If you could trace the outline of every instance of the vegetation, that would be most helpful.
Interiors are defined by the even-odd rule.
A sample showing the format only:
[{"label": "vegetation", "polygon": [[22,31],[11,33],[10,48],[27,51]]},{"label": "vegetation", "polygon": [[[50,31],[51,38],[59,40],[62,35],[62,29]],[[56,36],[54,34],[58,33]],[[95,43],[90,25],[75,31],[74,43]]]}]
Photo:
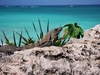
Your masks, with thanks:
[{"label": "vegetation", "polygon": [[[44,35],[42,34],[44,34],[42,28],[40,20],[38,19],[39,26],[40,30],[40,37],[37,33],[37,31],[34,23],[32,21],[33,27],[37,36],[38,40],[42,39]],[[47,32],[49,32],[49,21],[48,19],[47,28]]]},{"label": "vegetation", "polygon": [[[2,31],[5,39],[5,43],[8,45],[13,46],[17,46],[16,42],[16,40],[14,30],[13,31],[13,37],[14,43],[10,42],[3,30]],[[20,39],[19,44],[18,46],[20,46],[21,42],[21,37],[20,37],[19,41]],[[2,42],[2,47],[3,45],[3,40]]]},{"label": "vegetation", "polygon": [[[59,37],[59,38],[54,45],[57,46],[62,46],[63,45],[70,40],[71,37],[76,38],[78,39],[83,38],[83,29],[76,23],[72,24],[67,24],[62,27],[64,28],[62,37]],[[66,42],[66,40],[67,40],[67,41]]]},{"label": "vegetation", "polygon": [[[37,41],[33,40],[33,37],[32,38],[30,36],[28,30],[26,28],[24,28],[26,33],[28,37],[28,39],[25,38],[22,34],[22,31],[21,34],[13,30],[13,40],[15,41],[13,43],[9,41],[9,40],[3,30],[2,30],[5,40],[5,41],[7,45],[16,46],[20,47],[21,45],[23,43],[24,45],[28,45]],[[36,33],[38,40],[42,39],[44,35],[43,35],[44,33],[43,33],[42,26],[40,20],[38,18],[39,28],[40,28],[40,36],[38,34],[34,23],[32,22],[33,25],[33,28],[34,28],[35,32]],[[18,43],[18,46],[16,42],[15,32],[19,35],[19,43]],[[47,33],[49,31],[49,19],[47,24]],[[3,41],[1,40],[1,43],[3,44]],[[22,39],[24,40],[22,41]],[[23,42],[23,41],[25,41]]]},{"label": "vegetation", "polygon": [[1,45],[0,46],[3,46],[3,40],[1,38]]},{"label": "vegetation", "polygon": [[[78,39],[83,38],[83,29],[76,23],[72,24],[67,24],[62,27],[66,29],[64,29],[62,39],[64,39],[62,43],[61,44],[62,46],[65,42],[67,38],[67,43],[69,41],[71,37],[76,38]],[[66,26],[68,28],[65,28]]]},{"label": "vegetation", "polygon": [[[67,24],[62,27],[64,28],[62,37],[59,37],[58,40],[57,39],[54,45],[55,46],[61,46],[65,44],[67,39],[67,43],[71,37],[76,38],[78,39],[83,37],[83,31],[81,27],[76,23],[72,24]],[[28,30],[25,28],[24,28],[26,33],[28,37],[28,39],[25,38],[22,34],[22,32],[20,33],[17,32],[15,31],[13,29],[13,38],[14,42],[12,43],[10,42],[3,30],[2,30],[4,37],[6,41],[5,41],[7,45],[11,45],[15,46],[20,47],[23,42],[24,45],[28,45],[37,41],[33,40],[33,37],[30,37]],[[39,26],[40,30],[40,35],[38,34],[34,23],[32,21],[33,28],[37,36],[38,40],[42,39],[44,35],[42,28],[42,26],[40,20],[38,19]],[[17,46],[16,40],[15,33],[16,32],[17,35],[18,33],[19,36],[19,42]],[[48,19],[47,28],[47,32],[49,32],[49,21]],[[1,40],[2,46],[3,44],[3,40]]]}]

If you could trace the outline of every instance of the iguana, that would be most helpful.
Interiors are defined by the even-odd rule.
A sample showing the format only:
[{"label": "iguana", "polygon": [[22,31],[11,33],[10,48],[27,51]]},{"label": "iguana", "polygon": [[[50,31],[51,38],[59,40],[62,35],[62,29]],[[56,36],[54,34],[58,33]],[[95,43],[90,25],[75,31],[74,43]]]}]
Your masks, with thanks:
[{"label": "iguana", "polygon": [[20,51],[21,49],[21,48],[14,46],[6,45],[1,47],[0,48],[0,52],[11,52],[12,50],[12,52],[16,51]]},{"label": "iguana", "polygon": [[26,49],[34,47],[42,47],[54,45],[54,44],[56,41],[57,39],[58,41],[58,34],[61,32],[62,28],[63,27],[58,27],[60,28],[56,28],[48,32],[47,32],[45,36],[43,36],[43,38],[33,44],[27,45],[26,44],[23,48],[22,46],[22,49]]},{"label": "iguana", "polygon": [[45,36],[43,36],[43,38],[36,42],[32,44],[26,45],[22,47],[8,46],[6,46],[0,47],[0,52],[13,51],[18,51],[26,49],[29,49],[35,47],[42,47],[54,45],[54,44],[56,41],[57,39],[58,41],[58,34],[61,32],[62,28],[63,27],[58,27],[60,28],[56,28],[48,32],[47,32]]}]

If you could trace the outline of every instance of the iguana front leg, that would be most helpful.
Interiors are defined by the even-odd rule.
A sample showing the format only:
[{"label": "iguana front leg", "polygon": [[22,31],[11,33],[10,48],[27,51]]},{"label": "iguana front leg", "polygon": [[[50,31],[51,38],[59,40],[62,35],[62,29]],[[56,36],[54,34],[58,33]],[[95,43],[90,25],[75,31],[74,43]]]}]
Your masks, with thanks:
[{"label": "iguana front leg", "polygon": [[52,38],[52,44],[53,46],[58,39],[58,36],[55,36],[53,40]]},{"label": "iguana front leg", "polygon": [[35,43],[34,44],[35,47],[39,47],[37,46],[41,47],[48,46],[52,45],[51,34],[51,32],[48,32],[44,37]]}]

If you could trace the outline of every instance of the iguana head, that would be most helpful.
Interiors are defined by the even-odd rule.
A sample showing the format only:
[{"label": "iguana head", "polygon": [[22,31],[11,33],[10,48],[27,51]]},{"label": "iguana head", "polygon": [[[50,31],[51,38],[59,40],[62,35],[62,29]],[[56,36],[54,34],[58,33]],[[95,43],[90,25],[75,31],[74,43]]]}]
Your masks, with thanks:
[{"label": "iguana head", "polygon": [[63,27],[58,27],[60,28],[56,28],[53,30],[52,31],[53,36],[56,36],[61,32],[62,28]]}]

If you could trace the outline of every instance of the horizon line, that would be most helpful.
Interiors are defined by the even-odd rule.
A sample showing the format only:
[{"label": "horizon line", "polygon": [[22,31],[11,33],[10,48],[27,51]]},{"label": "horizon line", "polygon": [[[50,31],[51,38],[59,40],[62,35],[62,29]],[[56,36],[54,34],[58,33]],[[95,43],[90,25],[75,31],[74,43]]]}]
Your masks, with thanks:
[{"label": "horizon line", "polygon": [[72,4],[68,5],[0,5],[1,6],[72,6],[70,5],[75,6],[88,5],[100,5],[100,4]]}]

